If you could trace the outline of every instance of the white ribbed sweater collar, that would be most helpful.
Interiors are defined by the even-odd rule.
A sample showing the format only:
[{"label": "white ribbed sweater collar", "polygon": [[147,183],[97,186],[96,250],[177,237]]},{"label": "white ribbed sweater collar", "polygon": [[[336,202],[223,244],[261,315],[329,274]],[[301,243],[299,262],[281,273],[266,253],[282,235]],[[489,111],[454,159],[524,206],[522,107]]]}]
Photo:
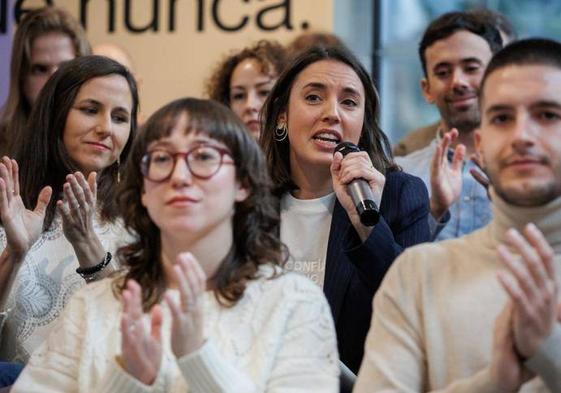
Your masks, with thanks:
[{"label": "white ribbed sweater collar", "polygon": [[493,215],[493,219],[489,228],[495,242],[501,242],[507,230],[513,228],[521,231],[527,223],[533,223],[538,227],[554,250],[556,254],[561,254],[561,197],[557,198],[544,206],[534,207],[520,207],[509,204],[503,200],[491,188],[491,192]]}]

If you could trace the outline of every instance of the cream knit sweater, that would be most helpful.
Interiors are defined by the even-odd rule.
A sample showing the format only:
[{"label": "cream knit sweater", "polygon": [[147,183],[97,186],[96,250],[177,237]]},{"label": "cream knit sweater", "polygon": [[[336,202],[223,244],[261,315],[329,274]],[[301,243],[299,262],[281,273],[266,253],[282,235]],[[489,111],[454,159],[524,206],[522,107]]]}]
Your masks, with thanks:
[{"label": "cream knit sweater", "polygon": [[[27,362],[32,352],[46,339],[73,293],[85,285],[85,280],[74,271],[79,267],[77,257],[72,246],[63,234],[61,218],[57,214],[50,229],[43,232],[26,256],[17,274],[5,308],[9,310],[7,319],[0,335],[0,360],[23,363]],[[104,248],[114,254],[119,246],[126,243],[132,237],[124,230],[120,221],[102,224],[96,217],[94,221],[94,229]],[[5,247],[7,242],[4,229],[0,227],[0,253]]]},{"label": "cream knit sweater", "polygon": [[[458,239],[413,247],[405,251],[392,266],[374,300],[374,316],[366,344],[365,355],[354,392],[398,391],[403,392],[440,391],[449,392],[494,392],[498,389],[490,383],[489,367],[492,350],[492,339],[495,320],[507,301],[507,295],[497,280],[496,273],[501,267],[495,250],[508,228],[522,229],[529,221],[538,226],[554,249],[557,280],[561,284],[561,197],[541,208],[519,208],[509,205],[493,194],[493,208],[494,218],[489,225],[471,234]],[[553,333],[536,356],[528,361],[527,366],[538,374],[521,388],[521,392],[561,392],[561,324],[557,324]]]},{"label": "cream knit sweater", "polygon": [[163,305],[164,320],[162,329],[164,353],[159,373],[152,387],[144,385],[121,369],[115,360],[121,351],[121,335],[119,326],[122,308],[112,293],[110,279],[91,284],[79,291],[67,306],[58,326],[40,348],[35,352],[13,388],[11,393],[52,392],[117,392],[121,393],[146,392],[334,392],[338,391],[338,377],[339,371],[335,331],[329,307],[321,289],[306,278],[294,273],[283,274],[270,280],[272,268],[262,268],[262,278],[249,283],[242,299],[232,309],[220,306],[211,292],[206,292],[203,303],[205,329],[207,340],[201,349],[180,359],[175,359],[170,346],[170,311]]}]

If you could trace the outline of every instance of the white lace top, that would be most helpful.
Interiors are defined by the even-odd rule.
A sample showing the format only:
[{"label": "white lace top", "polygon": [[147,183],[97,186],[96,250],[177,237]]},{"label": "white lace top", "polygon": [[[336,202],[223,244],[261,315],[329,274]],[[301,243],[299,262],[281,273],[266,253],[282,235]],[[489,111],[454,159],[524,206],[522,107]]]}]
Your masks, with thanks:
[{"label": "white lace top", "polygon": [[205,292],[203,303],[206,342],[201,349],[178,360],[172,354],[170,346],[170,312],[163,302],[163,358],[158,376],[152,386],[145,386],[125,372],[115,360],[121,351],[121,334],[120,329],[121,305],[111,291],[111,280],[107,279],[91,284],[79,291],[67,306],[58,326],[30,360],[11,392],[31,392],[197,392],[337,392],[339,388],[338,377],[339,372],[335,330],[328,304],[320,288],[304,277],[293,273],[286,273],[269,280],[273,269],[266,267],[261,269],[262,277],[249,283],[241,300],[231,308],[221,307],[212,292]]},{"label": "white lace top", "polygon": [[[70,297],[76,290],[85,285],[85,280],[74,271],[79,267],[77,258],[71,245],[63,234],[61,220],[57,215],[50,229],[42,233],[38,241],[33,245],[16,276],[12,289],[5,307],[9,311],[0,337],[0,360],[25,363],[31,354],[46,338]],[[95,223],[94,228],[106,250],[114,253],[117,246],[131,239],[119,223],[102,225]],[[0,226],[0,251],[6,247],[5,231]]]}]

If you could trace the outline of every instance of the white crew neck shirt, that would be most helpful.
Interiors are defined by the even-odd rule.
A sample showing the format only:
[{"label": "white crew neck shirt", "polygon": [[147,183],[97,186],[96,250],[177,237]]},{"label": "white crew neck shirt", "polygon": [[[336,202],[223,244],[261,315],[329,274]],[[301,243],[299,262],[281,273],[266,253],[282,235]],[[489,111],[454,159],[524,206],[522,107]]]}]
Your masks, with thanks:
[{"label": "white crew neck shirt", "polygon": [[316,199],[297,199],[288,192],[281,198],[281,226],[280,235],[281,239],[288,247],[290,256],[285,266],[287,270],[298,272],[306,276],[322,288],[324,283],[327,248],[333,211],[336,195],[332,193]]}]

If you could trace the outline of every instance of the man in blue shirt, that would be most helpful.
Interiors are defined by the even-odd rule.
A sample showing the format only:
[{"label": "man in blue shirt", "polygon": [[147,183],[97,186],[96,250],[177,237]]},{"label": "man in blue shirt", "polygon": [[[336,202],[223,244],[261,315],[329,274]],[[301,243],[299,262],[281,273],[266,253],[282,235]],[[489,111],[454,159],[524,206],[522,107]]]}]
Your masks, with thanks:
[{"label": "man in blue shirt", "polygon": [[421,81],[422,92],[427,102],[436,105],[441,116],[440,123],[434,139],[430,145],[404,157],[397,157],[396,161],[404,170],[421,178],[427,186],[431,199],[431,228],[434,238],[438,240],[459,237],[483,226],[492,218],[486,189],[473,178],[469,171],[476,169],[475,164],[463,158],[475,153],[474,132],[479,125],[480,117],[478,102],[479,86],[486,66],[494,53],[501,49],[502,43],[500,33],[488,20],[468,12],[452,12],[443,15],[432,22],[425,31],[419,49],[419,53],[425,76]]}]

